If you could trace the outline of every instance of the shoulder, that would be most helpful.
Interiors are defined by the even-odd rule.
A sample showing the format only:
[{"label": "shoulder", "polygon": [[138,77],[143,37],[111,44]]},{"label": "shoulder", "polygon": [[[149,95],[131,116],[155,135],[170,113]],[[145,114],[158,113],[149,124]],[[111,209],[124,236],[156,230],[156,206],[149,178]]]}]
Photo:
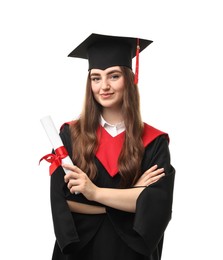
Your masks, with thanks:
[{"label": "shoulder", "polygon": [[60,126],[60,130],[61,132],[64,128],[68,128],[73,122],[74,121],[67,121],[69,122],[65,122]]},{"label": "shoulder", "polygon": [[168,133],[165,132],[150,125],[144,122],[144,126],[143,133],[142,137],[143,143],[145,147],[157,138],[161,136],[163,136],[169,143],[169,137]]},{"label": "shoulder", "polygon": [[72,123],[73,125],[75,121],[67,121],[69,122],[64,122],[59,129],[60,130],[59,133],[60,136],[62,141],[68,152],[70,157],[72,157],[72,153],[71,136],[71,129]]},{"label": "shoulder", "polygon": [[66,131],[71,127],[77,123],[77,120],[71,120],[73,121],[69,121],[65,122],[61,125],[59,130],[61,131],[59,132],[63,132]]},{"label": "shoulder", "polygon": [[61,137],[63,141],[68,140],[70,140],[71,132],[71,128],[73,124],[75,124],[76,121],[67,121],[69,122],[65,122],[60,126],[59,131],[60,137]]}]

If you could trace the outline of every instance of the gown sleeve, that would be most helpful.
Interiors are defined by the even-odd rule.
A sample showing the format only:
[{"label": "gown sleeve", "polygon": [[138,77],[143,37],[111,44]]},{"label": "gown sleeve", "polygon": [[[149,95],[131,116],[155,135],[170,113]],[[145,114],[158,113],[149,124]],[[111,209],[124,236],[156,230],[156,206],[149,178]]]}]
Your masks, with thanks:
[{"label": "gown sleeve", "polygon": [[163,136],[159,136],[145,148],[145,155],[142,164],[142,173],[154,165],[157,164],[159,168],[165,168],[165,176],[163,177],[157,182],[144,189],[139,196],[136,203],[136,210],[135,214],[121,211],[110,208],[107,209],[109,216],[119,234],[126,243],[136,251],[144,255],[150,256],[154,255],[154,259],[159,259],[156,255],[161,255],[163,238],[165,230],[171,218],[175,169],[174,169],[170,162],[170,156],[168,144],[168,140]]},{"label": "gown sleeve", "polygon": [[[66,185],[64,181],[64,171],[61,166],[56,169],[56,171],[51,175],[50,192],[51,210],[52,214],[54,230],[56,238],[57,245],[60,249],[63,254],[70,253],[70,251],[73,247],[75,243],[79,241],[79,239],[75,224],[71,213],[65,198],[65,193]],[[65,139],[66,135],[63,135],[63,132],[61,132],[60,135],[64,145],[67,149],[66,143],[69,141]]]}]

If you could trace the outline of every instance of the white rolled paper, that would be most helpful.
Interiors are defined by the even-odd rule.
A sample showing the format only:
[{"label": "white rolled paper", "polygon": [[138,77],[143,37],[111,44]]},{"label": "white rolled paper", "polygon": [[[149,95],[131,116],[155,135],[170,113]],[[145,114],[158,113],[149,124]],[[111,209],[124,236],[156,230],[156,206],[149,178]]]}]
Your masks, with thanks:
[{"label": "white rolled paper", "polygon": [[[40,120],[45,131],[51,143],[54,150],[62,146],[64,146],[57,130],[51,117],[52,116],[46,116],[40,119]],[[67,157],[63,158],[62,161],[65,164],[69,164],[73,165],[72,161],[68,155]],[[66,174],[68,171],[67,169],[63,168]]]}]

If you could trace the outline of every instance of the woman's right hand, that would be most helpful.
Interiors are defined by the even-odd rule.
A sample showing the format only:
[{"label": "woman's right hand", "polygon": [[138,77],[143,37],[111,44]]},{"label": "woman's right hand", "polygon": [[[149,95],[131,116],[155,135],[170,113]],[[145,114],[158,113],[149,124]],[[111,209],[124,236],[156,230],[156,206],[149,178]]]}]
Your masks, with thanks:
[{"label": "woman's right hand", "polygon": [[134,187],[141,186],[148,186],[156,182],[165,175],[164,170],[164,168],[158,168],[158,166],[156,165],[154,165],[142,174],[134,186]]}]

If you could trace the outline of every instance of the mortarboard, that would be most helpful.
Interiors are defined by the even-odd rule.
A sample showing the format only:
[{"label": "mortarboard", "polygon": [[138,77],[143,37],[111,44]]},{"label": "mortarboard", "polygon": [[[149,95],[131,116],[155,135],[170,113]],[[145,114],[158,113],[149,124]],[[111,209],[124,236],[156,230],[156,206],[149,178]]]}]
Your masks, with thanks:
[{"label": "mortarboard", "polygon": [[[67,57],[73,57],[87,59],[89,63],[89,70],[95,68],[104,70],[109,67],[116,66],[124,66],[128,67],[132,69],[132,59],[136,56],[150,44],[153,42],[151,40],[141,39],[129,37],[125,37],[105,35],[93,33],[87,38],[70,53]],[[136,68],[138,65],[138,61],[136,61]]]}]

